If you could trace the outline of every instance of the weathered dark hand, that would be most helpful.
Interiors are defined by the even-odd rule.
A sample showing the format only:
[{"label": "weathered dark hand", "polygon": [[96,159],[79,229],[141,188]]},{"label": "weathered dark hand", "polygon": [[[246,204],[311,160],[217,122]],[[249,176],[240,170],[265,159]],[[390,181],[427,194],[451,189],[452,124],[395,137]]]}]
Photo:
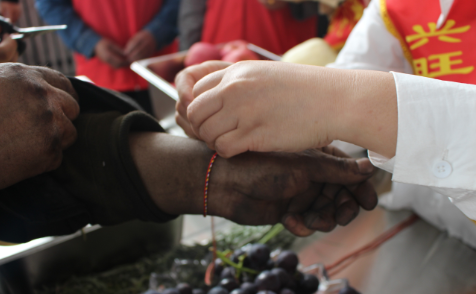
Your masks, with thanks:
[{"label": "weathered dark hand", "polygon": [[[357,216],[360,207],[373,210],[377,202],[376,192],[367,180],[371,175],[374,168],[367,159],[356,160],[349,158],[337,148],[327,147],[320,150],[310,150],[300,153],[244,153],[229,159],[218,157],[212,170],[209,189],[209,214],[224,217],[240,224],[255,225],[273,224],[281,222],[293,233],[300,236],[306,236],[317,230],[330,232],[337,224],[345,225]],[[142,133],[131,135],[130,144],[132,155],[144,183],[151,197],[160,209],[169,214],[201,214],[203,210],[203,189],[208,163],[213,153],[203,142],[159,133]]]},{"label": "weathered dark hand", "polygon": [[79,112],[79,105],[75,99],[77,95],[68,79],[59,72],[41,67],[33,67],[12,63],[0,64],[0,86],[2,90],[0,94],[0,189],[4,188],[27,178],[55,169],[60,165],[62,158],[62,150],[71,145],[76,139],[76,130],[71,121],[75,119]]},{"label": "weathered dark hand", "polygon": [[337,225],[346,225],[357,216],[360,207],[369,210],[376,206],[377,198],[372,186],[366,179],[371,175],[372,167],[369,161],[365,159],[358,161],[341,156],[347,156],[336,148],[328,147],[319,150],[309,150],[297,154],[275,153],[246,153],[226,160],[221,158],[217,160],[213,168],[210,182],[209,199],[209,213],[227,218],[241,224],[252,225],[272,224],[282,222],[289,231],[300,236],[306,236],[317,230],[322,231],[330,231]]}]

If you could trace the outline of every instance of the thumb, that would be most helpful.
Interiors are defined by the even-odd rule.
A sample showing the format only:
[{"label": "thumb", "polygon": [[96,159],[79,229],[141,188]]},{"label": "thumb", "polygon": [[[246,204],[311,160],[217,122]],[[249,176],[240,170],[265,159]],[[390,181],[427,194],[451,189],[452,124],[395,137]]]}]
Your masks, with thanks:
[{"label": "thumb", "polygon": [[[324,182],[336,184],[351,185],[359,183],[366,180],[371,177],[375,169],[371,163],[367,158],[363,158],[359,159],[338,157],[323,153],[321,153],[321,156],[315,157],[309,163],[311,166],[311,175],[313,175],[313,180],[320,182]],[[312,151],[321,152],[316,150]]]}]

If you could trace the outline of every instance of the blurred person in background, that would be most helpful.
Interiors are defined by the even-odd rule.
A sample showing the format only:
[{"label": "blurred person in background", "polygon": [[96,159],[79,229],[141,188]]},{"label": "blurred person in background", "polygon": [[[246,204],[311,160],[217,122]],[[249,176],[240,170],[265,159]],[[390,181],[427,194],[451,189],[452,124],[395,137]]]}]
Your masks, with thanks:
[{"label": "blurred person in background", "polygon": [[10,19],[12,23],[15,23],[20,17],[22,13],[22,7],[18,0],[2,0],[0,3],[0,11],[1,15],[5,17]]},{"label": "blurred person in background", "polygon": [[123,0],[37,0],[36,6],[40,14],[48,24],[68,24],[68,29],[59,33],[66,45],[75,52],[76,74],[86,76],[99,86],[122,92],[136,100],[147,112],[152,113],[147,82],[129,69],[129,64],[135,61],[157,55],[168,54],[176,51],[176,45],[174,41],[178,33],[177,26],[177,19],[180,0],[149,0],[145,1]]},{"label": "blurred person in background", "polygon": [[296,45],[316,36],[316,16],[300,19],[293,16],[291,5],[283,1],[267,0],[236,0],[232,1],[222,0],[182,0],[179,19],[180,37],[180,50],[186,50],[195,43],[201,41],[216,44],[237,40],[244,40],[274,53],[280,55]]}]

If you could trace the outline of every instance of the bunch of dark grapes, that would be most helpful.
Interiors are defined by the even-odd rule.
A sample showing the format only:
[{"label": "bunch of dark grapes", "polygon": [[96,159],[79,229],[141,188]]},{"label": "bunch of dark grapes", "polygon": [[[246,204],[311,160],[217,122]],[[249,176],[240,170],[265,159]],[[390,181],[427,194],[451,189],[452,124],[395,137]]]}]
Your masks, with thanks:
[{"label": "bunch of dark grapes", "polygon": [[[210,289],[207,294],[311,294],[317,292],[319,285],[319,281],[317,277],[313,275],[303,273],[297,270],[299,262],[297,255],[291,251],[284,251],[279,254],[275,260],[270,258],[270,250],[266,245],[260,244],[253,244],[245,249],[238,249],[231,255],[230,260],[237,264],[242,264],[245,268],[253,270],[256,274],[250,274],[249,271],[242,271],[238,277],[237,273],[237,269],[227,265],[220,259],[215,260],[215,270],[214,275],[218,282],[216,286]],[[175,289],[167,289],[161,292],[152,292],[146,294],[205,294],[202,289],[192,289],[188,284],[179,284]],[[348,287],[339,294],[359,294],[352,288]]]},{"label": "bunch of dark grapes", "polygon": [[243,266],[258,273],[259,274],[251,274],[245,271],[237,278],[237,271],[234,267],[226,266],[219,258],[215,262],[215,276],[219,278],[218,285],[209,290],[207,294],[311,294],[316,292],[319,286],[319,282],[316,276],[302,273],[296,270],[299,263],[297,255],[291,251],[282,251],[274,261],[270,257],[270,250],[266,245],[260,244],[254,244],[244,250],[240,249],[235,251],[230,258],[233,262],[238,264],[242,262]]}]

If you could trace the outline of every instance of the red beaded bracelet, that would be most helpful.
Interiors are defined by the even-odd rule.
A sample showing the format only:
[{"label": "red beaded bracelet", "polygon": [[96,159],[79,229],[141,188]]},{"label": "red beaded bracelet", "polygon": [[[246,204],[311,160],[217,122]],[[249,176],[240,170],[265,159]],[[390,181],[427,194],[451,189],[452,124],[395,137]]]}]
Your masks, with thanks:
[{"label": "red beaded bracelet", "polygon": [[210,176],[211,170],[215,161],[216,157],[217,157],[217,153],[215,152],[212,157],[209,163],[206,176],[204,191],[203,208],[203,216],[206,217],[208,212],[208,189]]}]

